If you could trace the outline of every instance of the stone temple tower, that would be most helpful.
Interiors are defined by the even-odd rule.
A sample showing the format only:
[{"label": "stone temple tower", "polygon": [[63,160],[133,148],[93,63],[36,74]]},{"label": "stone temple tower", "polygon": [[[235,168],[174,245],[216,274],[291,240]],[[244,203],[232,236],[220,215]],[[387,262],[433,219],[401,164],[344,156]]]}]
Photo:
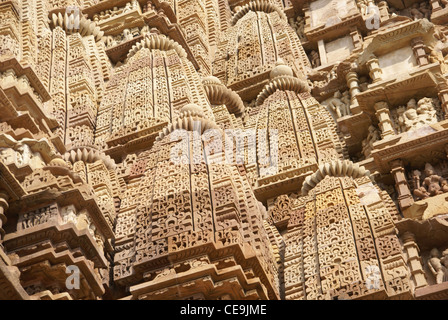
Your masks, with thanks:
[{"label": "stone temple tower", "polygon": [[446,1],[299,0],[8,0],[0,2],[0,279],[0,299],[43,300],[162,300],[227,300],[448,299],[448,9]]}]

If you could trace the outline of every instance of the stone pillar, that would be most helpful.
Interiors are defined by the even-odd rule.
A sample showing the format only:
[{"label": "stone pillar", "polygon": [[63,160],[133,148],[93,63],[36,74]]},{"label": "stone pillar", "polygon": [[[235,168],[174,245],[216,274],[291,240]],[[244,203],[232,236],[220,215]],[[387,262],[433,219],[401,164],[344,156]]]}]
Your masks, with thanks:
[{"label": "stone pillar", "polygon": [[355,29],[351,29],[350,35],[352,39],[353,45],[355,49],[362,49],[362,39],[360,34],[357,28],[353,28]]},{"label": "stone pillar", "polygon": [[403,235],[402,238],[404,248],[407,255],[407,263],[412,275],[411,279],[413,280],[415,288],[416,289],[427,286],[428,285],[425,274],[423,268],[418,246],[415,241],[415,235],[407,230]]},{"label": "stone pillar", "polygon": [[381,136],[384,140],[385,139],[389,138],[395,135],[395,130],[394,130],[392,122],[390,118],[390,114],[387,103],[383,101],[379,101],[381,102],[377,102],[374,106],[376,112],[375,115],[377,116],[379,123],[379,127],[381,130]]},{"label": "stone pillar", "polygon": [[373,81],[373,83],[378,82],[382,80],[382,71],[380,67],[379,66],[379,62],[376,56],[373,56],[367,61],[367,65],[369,69],[369,74],[371,78]]},{"label": "stone pillar", "polygon": [[325,44],[323,40],[319,40],[318,43],[318,48],[321,64],[321,66],[326,65],[328,63],[327,58],[325,47]]},{"label": "stone pillar", "polygon": [[395,181],[395,185],[398,195],[398,199],[399,205],[401,209],[405,209],[411,206],[414,201],[408,184],[406,178],[406,173],[401,159],[395,159],[390,164],[392,168],[391,173],[394,177]]},{"label": "stone pillar", "polygon": [[445,119],[448,119],[448,88],[444,89],[443,89],[438,92],[438,96],[441,103],[442,111],[443,109]]},{"label": "stone pillar", "polygon": [[442,10],[442,7],[440,5],[439,0],[431,0],[432,12],[433,13],[437,11]]},{"label": "stone pillar", "polygon": [[3,241],[5,233],[3,227],[6,223],[7,220],[6,215],[6,210],[7,210],[9,206],[7,201],[9,198],[8,194],[4,191],[0,189],[0,246]]},{"label": "stone pillar", "polygon": [[351,71],[347,73],[346,76],[347,85],[350,91],[351,101],[351,105],[355,104],[357,100],[356,100],[355,96],[360,93],[359,82],[358,77],[356,72],[352,71]]},{"label": "stone pillar", "polygon": [[412,38],[411,44],[414,54],[415,57],[419,66],[423,66],[428,64],[429,63],[427,55],[425,51],[425,47],[424,42],[422,37],[417,37],[413,39]]},{"label": "stone pillar", "polygon": [[389,18],[389,9],[388,5],[386,1],[382,1],[378,3],[378,7],[380,12],[380,19],[382,22],[388,20]]},{"label": "stone pillar", "polygon": [[305,14],[304,17],[305,21],[304,32],[307,32],[311,27],[311,15],[309,14],[310,10],[310,6],[309,3],[304,3],[303,6],[302,12],[306,13]]}]

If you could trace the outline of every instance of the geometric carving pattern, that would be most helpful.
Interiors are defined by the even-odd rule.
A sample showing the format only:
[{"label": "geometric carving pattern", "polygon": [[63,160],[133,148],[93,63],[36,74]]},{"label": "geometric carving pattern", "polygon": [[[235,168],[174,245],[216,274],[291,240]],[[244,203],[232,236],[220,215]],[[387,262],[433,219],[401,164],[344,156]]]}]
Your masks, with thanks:
[{"label": "geometric carving pattern", "polygon": [[[425,299],[445,297],[448,269],[445,195],[448,190],[448,138],[446,121],[448,109],[446,8],[444,3],[403,3],[396,9],[391,1],[378,3],[380,25],[370,28],[369,4],[359,1],[318,0],[299,4],[288,0],[224,1],[213,0],[121,1],[12,0],[0,3],[0,298],[36,299],[145,299],[286,299],[290,300],[355,299]],[[67,286],[67,268],[79,271],[80,287],[75,290]],[[244,134],[242,151],[238,134]]]}]

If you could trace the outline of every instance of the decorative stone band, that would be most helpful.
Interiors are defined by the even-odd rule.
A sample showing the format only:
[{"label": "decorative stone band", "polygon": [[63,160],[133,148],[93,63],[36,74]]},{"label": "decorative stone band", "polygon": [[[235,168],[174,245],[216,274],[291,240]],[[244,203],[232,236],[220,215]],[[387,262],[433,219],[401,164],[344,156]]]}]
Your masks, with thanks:
[{"label": "decorative stone band", "polygon": [[233,16],[232,21],[231,20],[232,25],[235,25],[239,19],[240,19],[244,16],[250,11],[260,11],[268,13],[274,12],[274,11],[278,13],[281,19],[287,22],[287,18],[283,11],[273,4],[262,0],[262,1],[256,0],[258,1],[253,1],[241,7],[239,11]]},{"label": "decorative stone band", "polygon": [[167,51],[173,49],[177,52],[180,58],[186,58],[187,54],[180,44],[171,39],[167,38],[166,36],[153,33],[154,34],[149,34],[145,36],[145,38],[133,46],[130,50],[127,56],[127,59],[131,58],[135,54],[142,48],[154,49],[158,49],[163,51]]},{"label": "decorative stone band", "polygon": [[227,108],[229,112],[237,115],[244,112],[244,105],[242,100],[238,94],[232,90],[228,88],[221,83],[219,79],[213,76],[209,76],[202,80],[206,93],[211,104],[215,104],[217,105],[224,104]]},{"label": "decorative stone band", "polygon": [[309,88],[306,82],[301,80],[298,78],[292,76],[288,76],[282,75],[284,76],[279,76],[270,81],[257,96],[256,103],[257,106],[261,105],[271,94],[278,90],[286,90],[293,91],[298,93],[309,92]]},{"label": "decorative stone band", "polygon": [[363,167],[348,160],[340,161],[342,160],[336,160],[320,165],[318,170],[314,173],[306,178],[301,189],[302,195],[306,195],[322,180],[327,176],[342,177],[347,177],[358,178],[364,176],[368,176],[373,182],[373,178],[370,176],[370,172]]},{"label": "decorative stone band", "polygon": [[78,147],[72,149],[64,154],[64,159],[71,162],[73,164],[78,161],[82,161],[86,163],[93,163],[98,160],[102,160],[108,169],[115,169],[116,165],[114,160],[107,155],[100,151],[90,147]]},{"label": "decorative stone band", "polygon": [[59,12],[58,14],[54,13],[52,14],[50,22],[50,26],[53,28],[60,27],[68,33],[72,33],[79,32],[83,36],[93,35],[96,41],[100,41],[103,37],[104,33],[96,23],[82,16],[79,22],[79,29],[72,28],[68,27],[73,24],[72,18],[73,20],[74,18],[73,14],[69,16],[66,12],[64,16]]}]

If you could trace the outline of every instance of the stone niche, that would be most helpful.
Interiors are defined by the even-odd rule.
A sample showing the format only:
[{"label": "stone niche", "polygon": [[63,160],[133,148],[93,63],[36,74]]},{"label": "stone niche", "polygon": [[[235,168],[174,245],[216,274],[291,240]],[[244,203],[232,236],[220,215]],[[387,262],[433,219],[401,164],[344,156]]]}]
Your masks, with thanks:
[{"label": "stone niche", "polygon": [[423,269],[428,285],[440,284],[448,281],[448,247],[434,247],[422,253],[421,255],[423,262]]},{"label": "stone niche", "polygon": [[435,164],[425,163],[424,167],[414,168],[408,174],[408,182],[412,193],[414,197],[415,203],[409,208],[403,211],[405,217],[410,218],[427,220],[435,216],[439,216],[448,213],[448,205],[447,201],[448,195],[448,183],[447,179],[448,175],[448,161],[443,160]]},{"label": "stone niche", "polygon": [[353,51],[354,47],[352,37],[348,35],[349,36],[342,37],[324,44],[326,53],[327,63],[330,64],[349,56],[352,51]]},{"label": "stone niche", "polygon": [[357,12],[357,8],[355,2],[352,0],[319,0],[310,3],[311,19],[311,28],[314,28],[323,25],[327,27],[334,25],[342,21],[342,19],[348,15],[353,12]]},{"label": "stone niche", "polygon": [[412,49],[410,46],[406,46],[378,57],[379,65],[382,70],[382,79],[385,80],[394,78],[398,75],[403,73],[407,73],[418,65]]}]

